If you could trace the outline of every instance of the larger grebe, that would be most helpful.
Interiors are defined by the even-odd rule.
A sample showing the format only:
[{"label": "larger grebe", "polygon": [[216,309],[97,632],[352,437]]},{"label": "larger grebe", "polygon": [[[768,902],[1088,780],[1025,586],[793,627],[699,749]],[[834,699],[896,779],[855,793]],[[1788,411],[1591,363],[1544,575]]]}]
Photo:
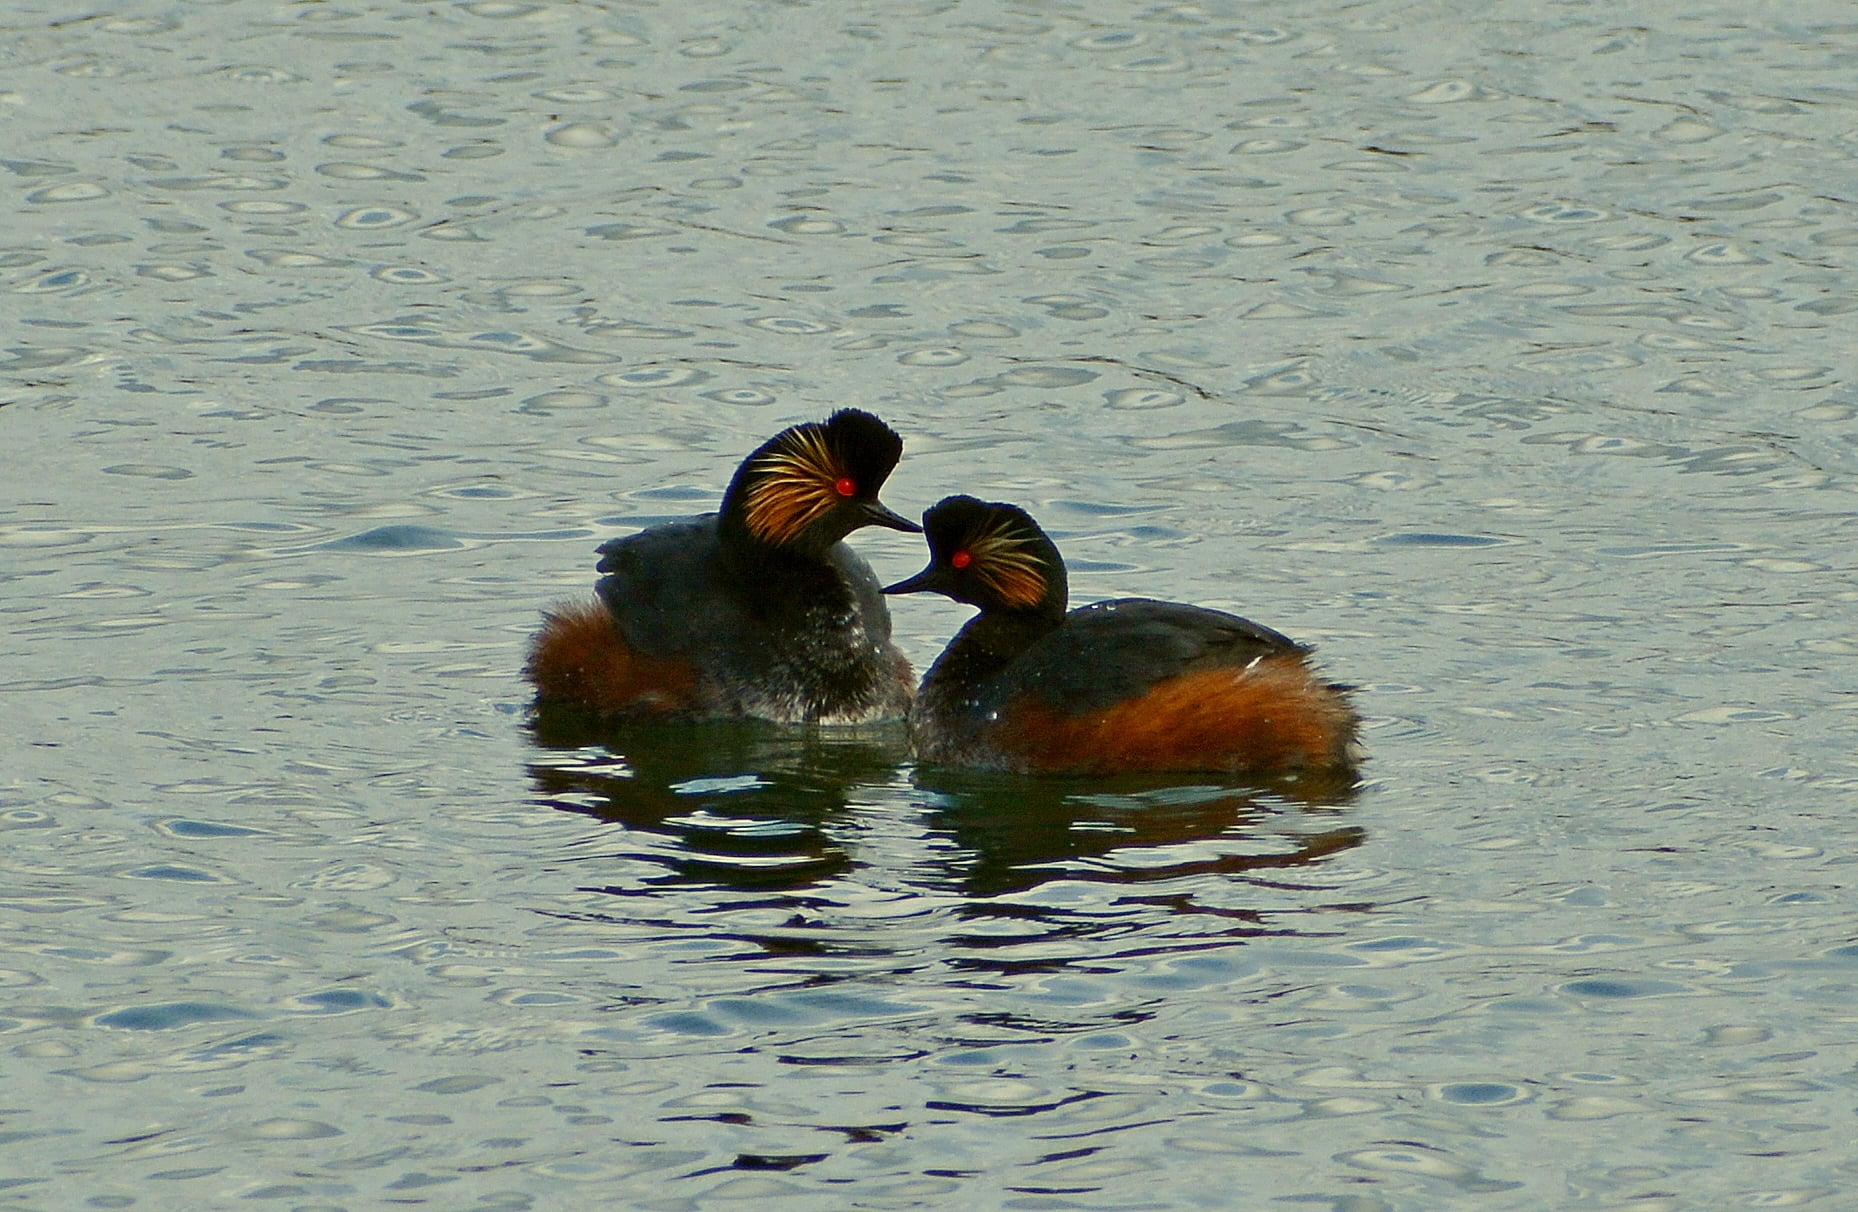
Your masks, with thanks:
[{"label": "larger grebe", "polygon": [[1185,604],[1139,599],[1108,600],[1067,612],[1067,575],[1057,548],[1023,508],[953,495],[923,515],[931,562],[920,574],[883,590],[892,594],[932,591],[979,608],[925,675],[911,713],[911,730],[920,761],[1019,772],[1206,771],[1281,776],[1308,770],[1343,771],[1354,762],[1356,719],[1340,688],[1321,679],[1308,664],[1309,649],[1266,627],[1233,615]]}]

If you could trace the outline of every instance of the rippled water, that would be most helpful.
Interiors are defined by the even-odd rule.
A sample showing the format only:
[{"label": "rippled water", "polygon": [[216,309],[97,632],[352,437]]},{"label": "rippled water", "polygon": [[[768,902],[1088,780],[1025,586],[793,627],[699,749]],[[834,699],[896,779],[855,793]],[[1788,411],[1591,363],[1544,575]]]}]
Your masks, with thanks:
[{"label": "rippled water", "polygon": [[[1858,29],[1847,6],[1354,3],[649,6],[180,3],[83,10],[26,0],[0,16],[3,506],[0,516],[0,1053],[6,1078],[0,1201],[10,1208],[713,1207],[750,1199],[790,1207],[1840,1207],[1858,1176],[1851,1146],[1858,932],[1844,873],[1853,849],[1858,402],[1852,351]],[[852,402],[880,411],[908,441],[886,499],[907,513],[956,490],[1026,503],[1068,552],[1077,600],[1137,592],[1238,610],[1317,645],[1329,673],[1359,686],[1370,758],[1360,789],[1003,781],[915,771],[895,730],[809,736],[745,726],[579,736],[530,717],[516,668],[541,606],[587,591],[599,540],[713,504],[740,455],[780,426]],[[964,612],[913,597],[895,606],[900,642],[926,665]],[[854,542],[887,577],[920,567],[919,539],[864,531]]]}]

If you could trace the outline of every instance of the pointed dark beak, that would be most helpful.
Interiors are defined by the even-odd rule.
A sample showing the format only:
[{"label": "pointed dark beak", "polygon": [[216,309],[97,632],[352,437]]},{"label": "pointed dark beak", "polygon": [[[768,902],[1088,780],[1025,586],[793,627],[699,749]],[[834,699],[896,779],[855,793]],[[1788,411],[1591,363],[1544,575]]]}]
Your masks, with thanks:
[{"label": "pointed dark beak", "polygon": [[887,595],[896,595],[927,591],[934,592],[941,592],[935,567],[931,565],[912,577],[883,588],[881,592]]},{"label": "pointed dark beak", "polygon": [[896,513],[878,501],[873,500],[865,504],[865,522],[909,533],[922,533],[922,526]]}]

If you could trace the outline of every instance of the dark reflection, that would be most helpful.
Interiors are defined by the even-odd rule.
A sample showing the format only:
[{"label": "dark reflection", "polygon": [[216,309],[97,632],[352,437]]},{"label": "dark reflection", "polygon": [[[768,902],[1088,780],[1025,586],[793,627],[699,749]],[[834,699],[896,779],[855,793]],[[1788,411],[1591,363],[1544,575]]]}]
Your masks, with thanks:
[{"label": "dark reflection", "polygon": [[[980,898],[1022,892],[1054,879],[1143,887],[1198,876],[1235,877],[1311,865],[1360,844],[1366,835],[1360,827],[1334,821],[1331,816],[1354,798],[1354,776],[1241,786],[1143,776],[1085,779],[1031,778],[919,769],[915,781],[933,796],[933,827],[949,836],[965,854],[956,877],[965,892]],[[1144,899],[1137,896],[1118,898],[1124,904]]]},{"label": "dark reflection", "polygon": [[[827,833],[826,824],[842,815],[855,788],[891,781],[908,754],[903,728],[807,729],[756,722],[599,724],[576,712],[543,712],[531,725],[538,748],[553,751],[529,765],[541,803],[625,826],[631,843],[621,856],[662,865],[665,876],[644,881],[646,888],[696,883],[747,891],[789,891],[850,870],[854,863],[842,844]],[[598,889],[624,895],[641,889],[614,887]]]},{"label": "dark reflection", "polygon": [[[1028,777],[912,767],[903,729],[808,729],[759,723],[596,725],[575,714],[543,714],[532,725],[539,753],[529,767],[542,804],[612,823],[593,837],[585,869],[599,873],[586,890],[637,900],[651,919],[679,920],[717,939],[735,939],[786,965],[821,956],[868,962],[937,948],[954,968],[1000,972],[1087,968],[1152,953],[1216,949],[1250,937],[1321,932],[1310,916],[1366,907],[1340,901],[1326,881],[1298,877],[1366,840],[1344,811],[1355,795],[1353,776],[1247,785],[1214,782],[1212,776]],[[832,909],[865,882],[860,871],[899,870],[921,892],[920,909],[873,935],[867,921],[838,922]],[[863,850],[860,805],[914,809],[922,823],[906,853]],[[740,934],[728,924],[730,910],[790,907],[794,914],[777,930]],[[809,981],[841,979],[809,971]]]}]

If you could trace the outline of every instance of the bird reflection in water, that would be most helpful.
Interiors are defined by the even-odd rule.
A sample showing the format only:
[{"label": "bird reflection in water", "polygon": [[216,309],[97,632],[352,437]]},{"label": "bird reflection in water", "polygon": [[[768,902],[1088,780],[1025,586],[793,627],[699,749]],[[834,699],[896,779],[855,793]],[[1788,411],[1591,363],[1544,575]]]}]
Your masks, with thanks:
[{"label": "bird reflection in water", "polygon": [[661,867],[664,874],[644,880],[645,889],[606,888],[618,895],[670,884],[709,884],[745,892],[795,890],[844,873],[855,865],[841,840],[830,831],[859,789],[893,782],[909,751],[902,724],[806,730],[756,721],[660,723],[599,723],[573,711],[543,711],[536,716],[532,734],[545,756],[529,765],[542,804],[623,825],[634,842],[621,856]]},{"label": "bird reflection in water", "polygon": [[1037,778],[989,773],[918,770],[915,783],[932,797],[932,827],[949,837],[968,858],[959,871],[960,886],[969,896],[994,897],[1024,892],[1054,880],[1153,888],[1207,876],[1260,879],[1269,871],[1310,866],[1361,844],[1366,834],[1360,827],[1334,820],[1355,795],[1353,775],[1239,785],[1193,781],[1194,775]]},{"label": "bird reflection in water", "polygon": [[1294,883],[1296,873],[1361,844],[1365,832],[1338,816],[1354,796],[1352,775],[1233,785],[1195,781],[1192,775],[1060,778],[909,767],[908,742],[900,725],[808,730],[756,722],[599,724],[575,712],[542,712],[533,723],[540,756],[530,767],[542,804],[624,826],[626,841],[603,859],[643,862],[661,873],[600,888],[617,895],[647,894],[667,886],[705,885],[747,894],[799,892],[864,866],[845,841],[857,832],[855,803],[907,799],[924,809],[924,841],[909,883],[977,900],[1015,896],[1053,881],[1118,886],[1117,904],[1245,917],[1248,911],[1209,908],[1200,880]]}]

